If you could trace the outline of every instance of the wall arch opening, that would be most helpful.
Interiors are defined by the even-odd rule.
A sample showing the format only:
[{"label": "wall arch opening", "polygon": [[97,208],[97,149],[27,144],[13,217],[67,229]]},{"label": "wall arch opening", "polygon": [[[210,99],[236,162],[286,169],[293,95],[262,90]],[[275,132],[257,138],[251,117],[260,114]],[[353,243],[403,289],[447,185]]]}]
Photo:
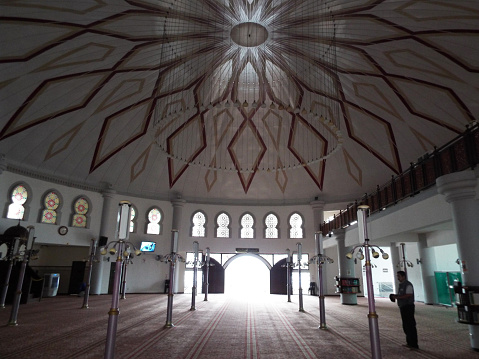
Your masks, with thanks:
[{"label": "wall arch opening", "polygon": [[270,264],[263,258],[254,254],[239,254],[229,259],[224,265],[225,269],[225,294],[229,295],[252,296],[259,296],[269,294],[270,280]]}]

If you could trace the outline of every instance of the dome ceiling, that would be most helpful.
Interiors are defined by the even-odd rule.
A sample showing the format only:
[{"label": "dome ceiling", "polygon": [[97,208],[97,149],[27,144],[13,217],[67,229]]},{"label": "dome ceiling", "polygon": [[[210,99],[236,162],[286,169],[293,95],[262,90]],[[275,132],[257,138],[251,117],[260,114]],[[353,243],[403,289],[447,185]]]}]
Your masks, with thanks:
[{"label": "dome ceiling", "polygon": [[266,203],[307,203],[316,196],[330,203],[355,200],[406,169],[417,158],[452,139],[478,117],[479,5],[476,1],[355,1],[277,0],[119,1],[102,0],[30,2],[20,0],[2,5],[0,69],[0,148],[10,169],[69,184],[97,189],[107,185],[119,192],[164,199],[180,194],[187,200],[207,202]]}]

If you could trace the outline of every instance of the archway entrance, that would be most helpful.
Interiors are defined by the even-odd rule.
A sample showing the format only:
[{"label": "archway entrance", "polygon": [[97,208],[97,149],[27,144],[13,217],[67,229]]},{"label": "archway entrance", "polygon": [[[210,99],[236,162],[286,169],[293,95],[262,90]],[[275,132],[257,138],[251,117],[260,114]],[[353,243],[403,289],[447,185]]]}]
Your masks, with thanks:
[{"label": "archway entrance", "polygon": [[230,295],[253,296],[269,294],[270,286],[270,270],[262,258],[256,255],[238,255],[231,258],[225,264],[225,294]]}]

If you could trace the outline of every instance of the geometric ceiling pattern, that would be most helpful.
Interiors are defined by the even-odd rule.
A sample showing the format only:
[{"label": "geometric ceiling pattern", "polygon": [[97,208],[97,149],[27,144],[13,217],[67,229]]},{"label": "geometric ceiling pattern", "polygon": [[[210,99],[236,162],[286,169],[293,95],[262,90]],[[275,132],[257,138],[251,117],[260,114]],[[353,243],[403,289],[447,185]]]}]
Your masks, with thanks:
[{"label": "geometric ceiling pattern", "polygon": [[413,161],[464,131],[479,115],[479,3],[474,1],[454,1],[240,0],[182,0],[172,1],[135,0],[112,2],[100,0],[35,2],[19,0],[0,5],[0,150],[11,168],[74,185],[102,186],[106,183],[119,192],[164,199],[180,194],[186,199],[207,202],[256,203],[307,203],[316,196],[328,202],[347,202],[358,198],[407,168]]}]

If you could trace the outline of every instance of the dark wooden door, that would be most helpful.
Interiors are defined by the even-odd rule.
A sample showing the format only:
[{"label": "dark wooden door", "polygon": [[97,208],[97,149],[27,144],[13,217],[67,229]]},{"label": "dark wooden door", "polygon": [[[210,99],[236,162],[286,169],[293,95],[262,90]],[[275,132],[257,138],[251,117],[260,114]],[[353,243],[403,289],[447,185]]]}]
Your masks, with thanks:
[{"label": "dark wooden door", "polygon": [[108,294],[113,294],[113,287],[115,274],[116,262],[114,261],[115,262],[111,263],[109,279]]},{"label": "dark wooden door", "polygon": [[83,283],[85,274],[86,262],[82,261],[73,261],[72,264],[69,285],[68,294],[77,294],[79,293]]},{"label": "dark wooden door", "polygon": [[[209,277],[209,286],[208,293],[224,293],[225,270],[221,264],[215,260],[211,258],[210,260]],[[206,266],[203,266],[202,269],[203,276],[202,287],[202,293],[205,293]]]},{"label": "dark wooden door", "polygon": [[271,268],[270,273],[270,294],[287,294],[287,275],[286,258],[279,261]]}]

